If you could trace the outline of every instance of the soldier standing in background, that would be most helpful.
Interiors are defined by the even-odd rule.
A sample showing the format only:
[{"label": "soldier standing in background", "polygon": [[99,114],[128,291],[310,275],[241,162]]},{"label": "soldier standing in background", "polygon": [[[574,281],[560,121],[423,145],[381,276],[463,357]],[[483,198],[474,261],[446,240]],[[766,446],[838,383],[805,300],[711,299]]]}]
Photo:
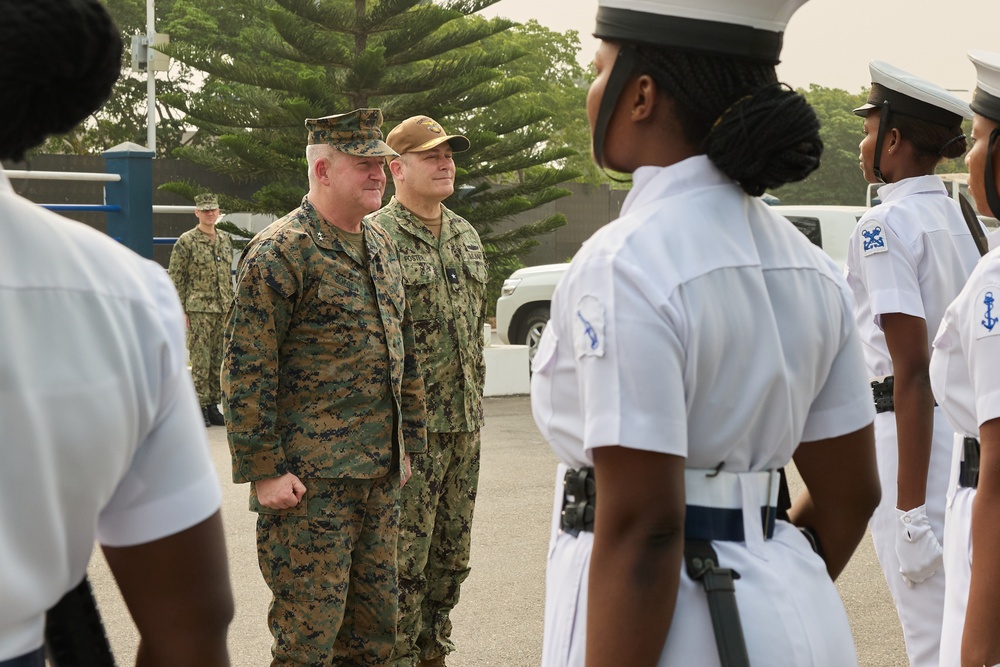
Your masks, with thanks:
[{"label": "soldier standing in background", "polygon": [[379,109],[360,109],[350,113],[307,120],[309,191],[298,208],[260,232],[245,249],[238,270],[236,296],[226,323],[222,384],[235,483],[250,482],[251,509],[256,512],[259,567],[273,595],[267,621],[274,637],[272,665],[385,665],[395,642],[397,610],[397,546],[400,487],[409,476],[409,453],[425,449],[423,385],[413,351],[413,332],[396,249],[384,230],[362,219],[380,206],[386,180],[382,158],[396,155],[381,139]]},{"label": "soldier standing in background", "polygon": [[171,253],[169,264],[169,273],[175,285],[184,310],[187,327],[187,343],[192,375],[206,426],[226,424],[218,408],[221,397],[219,374],[222,360],[222,338],[225,316],[233,297],[232,272],[233,245],[229,234],[216,229],[220,214],[217,195],[205,193],[195,196],[197,226],[179,237]]},{"label": "soldier standing in background", "polygon": [[470,224],[440,203],[454,192],[455,165],[451,153],[467,150],[471,143],[463,136],[447,135],[440,125],[427,116],[414,116],[402,122],[387,135],[386,142],[400,156],[388,159],[396,190],[390,202],[370,218],[383,226],[397,245],[403,269],[407,302],[413,314],[417,355],[426,388],[428,443],[426,452],[411,457],[413,477],[402,492],[399,542],[400,614],[393,664],[397,667],[444,667],[445,656],[452,650],[450,613],[458,601],[461,584],[469,574],[472,523],[480,464],[480,429],[483,422],[482,400],[485,374],[483,343],[487,270],[480,238]]}]

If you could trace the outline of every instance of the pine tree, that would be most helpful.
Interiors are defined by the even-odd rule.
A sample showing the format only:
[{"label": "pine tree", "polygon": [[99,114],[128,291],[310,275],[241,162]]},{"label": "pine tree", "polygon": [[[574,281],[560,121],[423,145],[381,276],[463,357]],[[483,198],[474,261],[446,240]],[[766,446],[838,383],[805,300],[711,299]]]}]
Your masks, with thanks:
[{"label": "pine tree", "polygon": [[[426,114],[441,122],[449,132],[463,134],[471,140],[472,149],[456,155],[456,194],[444,203],[475,225],[483,239],[495,281],[502,281],[515,259],[537,244],[532,238],[566,224],[561,213],[506,232],[496,231],[504,220],[570,193],[557,185],[578,176],[564,162],[577,151],[551,142],[544,124],[551,115],[537,90],[545,84],[517,74],[519,58],[546,57],[523,49],[507,32],[514,24],[506,19],[486,19],[474,13],[498,0],[381,0],[175,0],[166,30],[171,34],[170,55],[207,75],[202,90],[194,96],[173,95],[163,98],[199,129],[196,141],[175,154],[234,178],[267,182],[247,201],[223,201],[227,208],[282,215],[297,206],[306,190],[305,133],[303,120],[364,107],[381,107],[385,119],[384,132],[411,115]],[[190,196],[196,191],[192,184],[173,183],[170,190]]]}]

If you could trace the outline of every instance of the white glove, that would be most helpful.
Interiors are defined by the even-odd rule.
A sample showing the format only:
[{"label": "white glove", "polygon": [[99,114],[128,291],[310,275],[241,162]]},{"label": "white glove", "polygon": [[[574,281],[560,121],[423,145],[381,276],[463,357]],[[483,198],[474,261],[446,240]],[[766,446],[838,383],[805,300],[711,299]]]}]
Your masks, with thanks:
[{"label": "white glove", "polygon": [[896,509],[897,517],[895,544],[896,553],[900,563],[900,573],[908,587],[912,588],[914,584],[923,582],[941,568],[943,550],[933,531],[926,513],[926,504],[907,511]]}]

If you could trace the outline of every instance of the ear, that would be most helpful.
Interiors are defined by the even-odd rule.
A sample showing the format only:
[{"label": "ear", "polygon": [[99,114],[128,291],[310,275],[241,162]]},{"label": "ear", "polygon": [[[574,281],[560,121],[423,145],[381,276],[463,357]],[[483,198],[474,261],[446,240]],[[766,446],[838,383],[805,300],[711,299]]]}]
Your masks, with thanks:
[{"label": "ear", "polygon": [[402,180],[403,162],[401,159],[394,159],[388,163],[389,170],[394,180]]},{"label": "ear", "polygon": [[658,90],[655,81],[646,73],[635,78],[629,89],[632,93],[631,100],[630,118],[634,121],[642,121],[653,117],[657,103],[657,94]]},{"label": "ear", "polygon": [[318,158],[313,165],[313,172],[318,182],[328,186],[330,179],[330,174],[331,160],[326,157]]},{"label": "ear", "polygon": [[900,150],[902,142],[902,137],[898,128],[894,127],[884,136],[884,150],[891,153],[891,152]]}]

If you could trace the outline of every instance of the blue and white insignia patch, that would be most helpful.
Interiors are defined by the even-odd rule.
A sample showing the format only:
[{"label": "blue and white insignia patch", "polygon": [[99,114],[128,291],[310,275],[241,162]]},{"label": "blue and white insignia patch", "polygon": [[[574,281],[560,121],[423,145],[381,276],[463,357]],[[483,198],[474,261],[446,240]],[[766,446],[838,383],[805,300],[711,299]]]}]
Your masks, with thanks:
[{"label": "blue and white insignia patch", "polygon": [[859,242],[861,243],[863,255],[865,256],[888,251],[884,224],[876,220],[870,220],[860,227],[859,234]]},{"label": "blue and white insignia patch", "polygon": [[976,305],[973,311],[973,316],[976,320],[973,325],[977,339],[1000,334],[1000,303],[996,303],[1000,295],[1000,285],[991,285],[982,289],[977,298]]},{"label": "blue and white insignia patch", "polygon": [[596,297],[588,295],[580,299],[573,314],[573,335],[576,357],[593,356],[602,357],[604,353],[605,337],[605,328],[604,305]]}]

